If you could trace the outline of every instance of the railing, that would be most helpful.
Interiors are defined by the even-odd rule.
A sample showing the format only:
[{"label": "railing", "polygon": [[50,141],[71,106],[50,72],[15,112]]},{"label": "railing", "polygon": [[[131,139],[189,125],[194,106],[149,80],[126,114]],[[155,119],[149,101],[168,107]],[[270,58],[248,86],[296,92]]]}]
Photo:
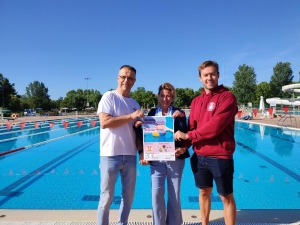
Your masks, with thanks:
[{"label": "railing", "polygon": [[[285,114],[278,120],[277,125],[280,126],[289,126],[293,127],[294,124],[296,128],[297,126],[297,122],[295,117],[291,116],[291,114],[287,113]],[[285,121],[288,119],[290,119],[290,124],[285,124]],[[293,125],[293,121],[294,119],[294,123]]]}]

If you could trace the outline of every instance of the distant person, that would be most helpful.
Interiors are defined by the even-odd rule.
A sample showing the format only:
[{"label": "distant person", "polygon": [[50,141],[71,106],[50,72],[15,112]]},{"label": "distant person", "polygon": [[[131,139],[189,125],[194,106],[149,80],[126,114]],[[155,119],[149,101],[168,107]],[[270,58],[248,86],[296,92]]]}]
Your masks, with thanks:
[{"label": "distant person", "polygon": [[194,154],[191,159],[196,159],[191,161],[192,168],[194,175],[196,187],[200,188],[200,208],[202,221],[202,225],[209,225],[209,216],[211,208],[211,196],[213,185],[213,179],[217,187],[217,191],[224,205],[224,217],[226,225],[233,225],[236,221],[236,206],[233,194],[233,175],[234,171],[233,154],[235,150],[234,127],[235,116],[238,110],[236,97],[226,88],[222,85],[218,85],[219,73],[219,67],[217,63],[213,61],[205,61],[198,68],[200,80],[204,87],[202,94],[192,100],[188,126],[190,130],[186,133],[179,131],[175,132],[175,140],[189,140],[193,146]]},{"label": "distant person", "polygon": [[245,116],[241,119],[248,120],[252,120],[253,119],[253,115],[252,111],[249,111],[248,115]]},{"label": "distant person", "polygon": [[109,209],[114,197],[115,184],[118,176],[121,176],[122,191],[122,195],[119,213],[119,218],[118,225],[127,224],[134,196],[134,192],[136,180],[136,135],[133,128],[136,119],[144,116],[139,105],[134,99],[130,97],[130,92],[136,80],[136,69],[130,65],[125,65],[120,68],[117,78],[118,85],[116,90],[109,91],[104,94],[99,102],[97,114],[99,115],[100,123],[100,174],[101,178],[100,187],[100,198],[98,208],[98,225],[109,225]]},{"label": "distant person", "polygon": [[[176,157],[175,161],[168,161],[164,160],[160,161],[150,161],[150,168],[152,192],[153,225],[180,225],[183,223],[180,200],[180,189],[183,171],[185,163],[185,158],[189,158],[189,153],[186,147],[182,147],[183,143],[179,141],[175,141],[175,153]],[[171,116],[175,118],[174,123],[174,131],[179,130],[183,132],[187,132],[186,116],[183,110],[172,106],[176,98],[176,89],[169,83],[164,83],[158,87],[158,108],[152,108],[148,114],[148,116]],[[167,201],[167,206],[166,206],[164,197],[166,189],[168,194]],[[167,181],[167,185],[165,188],[165,181]]]}]

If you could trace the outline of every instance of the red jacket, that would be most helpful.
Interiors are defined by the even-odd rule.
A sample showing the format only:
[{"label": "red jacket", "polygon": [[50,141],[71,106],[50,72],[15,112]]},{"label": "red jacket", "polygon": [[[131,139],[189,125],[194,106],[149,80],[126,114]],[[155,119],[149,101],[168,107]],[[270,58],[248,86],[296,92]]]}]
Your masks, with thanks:
[{"label": "red jacket", "polygon": [[201,95],[192,100],[189,119],[189,129],[188,136],[190,137],[194,151],[197,155],[208,156],[212,156],[218,158],[231,159],[235,149],[234,126],[235,116],[238,110],[236,97],[226,88],[222,84],[208,94],[203,90]]}]

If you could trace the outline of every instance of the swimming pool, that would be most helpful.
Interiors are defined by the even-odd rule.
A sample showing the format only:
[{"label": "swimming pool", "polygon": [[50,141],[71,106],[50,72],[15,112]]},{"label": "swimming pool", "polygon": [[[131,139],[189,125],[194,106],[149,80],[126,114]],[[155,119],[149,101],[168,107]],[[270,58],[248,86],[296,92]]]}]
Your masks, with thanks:
[{"label": "swimming pool", "polygon": [[[292,116],[295,115],[300,115],[300,113],[299,109],[290,109],[288,112],[288,114],[291,114]],[[286,113],[282,110],[276,110],[276,114],[281,114],[282,115]]]},{"label": "swimming pool", "polygon": [[[65,128],[60,124],[52,128],[53,132],[62,132],[63,139],[53,134],[54,139],[35,146],[32,142],[25,143],[28,147],[23,150],[3,156],[0,160],[0,209],[97,209],[99,194],[99,122],[94,128],[90,125],[79,129],[75,120],[73,126]],[[235,132],[237,147],[234,156],[235,163],[234,186],[234,193],[238,209],[300,209],[300,132],[293,130],[284,130],[272,127],[241,122],[236,122]],[[145,167],[138,165],[137,172],[136,194],[133,204],[133,209],[151,209],[151,195],[149,166]],[[183,209],[199,209],[198,196],[199,190],[195,187],[192,173],[190,167],[189,160],[186,160],[181,190],[181,201]],[[212,198],[212,209],[223,209],[222,203],[215,189],[213,189]],[[121,189],[117,187],[111,208],[118,209],[121,199]],[[19,140],[13,140],[15,147],[19,147]]]}]

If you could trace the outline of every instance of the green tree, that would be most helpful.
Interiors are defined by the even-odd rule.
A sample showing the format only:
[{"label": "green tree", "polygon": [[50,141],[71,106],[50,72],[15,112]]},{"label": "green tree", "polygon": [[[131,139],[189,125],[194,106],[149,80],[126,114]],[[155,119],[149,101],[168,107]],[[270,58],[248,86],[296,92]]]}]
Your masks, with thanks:
[{"label": "green tree", "polygon": [[50,103],[50,109],[53,110],[59,110],[61,102],[64,100],[62,99],[64,98],[60,97],[56,100],[51,100]]},{"label": "green tree", "polygon": [[72,91],[67,92],[66,96],[61,103],[61,107],[65,107],[69,108],[73,109],[71,108],[76,108],[75,105],[76,107],[75,101],[76,101],[75,97],[76,99],[75,95],[76,97],[76,91],[74,90],[70,90]]},{"label": "green tree", "polygon": [[11,98],[12,98],[17,95],[17,93],[14,87],[14,83],[10,83],[8,78],[5,78],[0,72],[0,105],[3,107],[10,109]]},{"label": "green tree", "polygon": [[23,110],[26,109],[30,108],[30,107],[27,96],[25,95],[21,95],[20,98],[20,105],[21,111],[25,111]]},{"label": "green tree", "polygon": [[243,64],[238,67],[238,71],[234,74],[235,79],[233,82],[232,92],[234,93],[237,99],[239,105],[240,104],[245,104],[245,106],[248,102],[252,102],[254,101],[256,97],[254,93],[255,93],[256,87],[256,75],[253,67]]},{"label": "green tree", "polygon": [[99,102],[102,97],[101,93],[97,90],[89,89],[89,91],[85,90],[84,92],[82,89],[77,89],[77,91],[73,90],[67,92],[66,97],[61,101],[60,106],[61,107],[74,108],[78,108],[76,109],[81,110],[87,107],[86,104],[88,99],[89,104],[89,107],[92,107],[97,108]]},{"label": "green tree", "polygon": [[193,89],[189,88],[176,88],[177,98],[175,102],[175,105],[181,108],[184,108],[189,107],[194,97],[198,95],[197,94]]},{"label": "green tree", "polygon": [[270,95],[273,97],[285,98],[290,97],[290,93],[283,92],[281,87],[292,83],[293,78],[294,78],[292,69],[291,68],[291,63],[287,62],[283,63],[284,62],[280,62],[276,64],[276,65],[273,69],[273,75],[271,76],[270,85]]},{"label": "green tree", "polygon": [[155,105],[157,105],[157,98],[153,92],[151,91],[146,91],[144,87],[138,87],[135,91],[131,92],[131,97],[135,99],[140,105],[143,108],[149,108]]},{"label": "green tree", "polygon": [[256,105],[259,105],[260,100],[260,96],[263,96],[265,100],[266,99],[271,97],[270,93],[271,89],[269,83],[267,82],[262,82],[256,86],[256,90],[255,95],[256,97],[254,101],[252,102]]},{"label": "green tree", "polygon": [[102,97],[101,93],[97,90],[94,90],[92,89],[89,96],[90,107],[92,107],[97,108],[100,100]]},{"label": "green tree", "polygon": [[27,96],[30,107],[30,108],[34,109],[39,107],[45,109],[43,110],[50,109],[50,97],[48,94],[48,89],[42,82],[34,81],[34,82],[29,84],[27,88],[26,86],[26,96]]},{"label": "green tree", "polygon": [[85,97],[84,93],[82,89],[77,89],[75,97],[75,108],[79,109],[77,110],[82,110],[82,109],[86,108],[86,95]]},{"label": "green tree", "polygon": [[19,97],[15,95],[11,95],[10,98],[9,109],[10,109],[14,111],[23,111],[21,107],[21,102]]}]

